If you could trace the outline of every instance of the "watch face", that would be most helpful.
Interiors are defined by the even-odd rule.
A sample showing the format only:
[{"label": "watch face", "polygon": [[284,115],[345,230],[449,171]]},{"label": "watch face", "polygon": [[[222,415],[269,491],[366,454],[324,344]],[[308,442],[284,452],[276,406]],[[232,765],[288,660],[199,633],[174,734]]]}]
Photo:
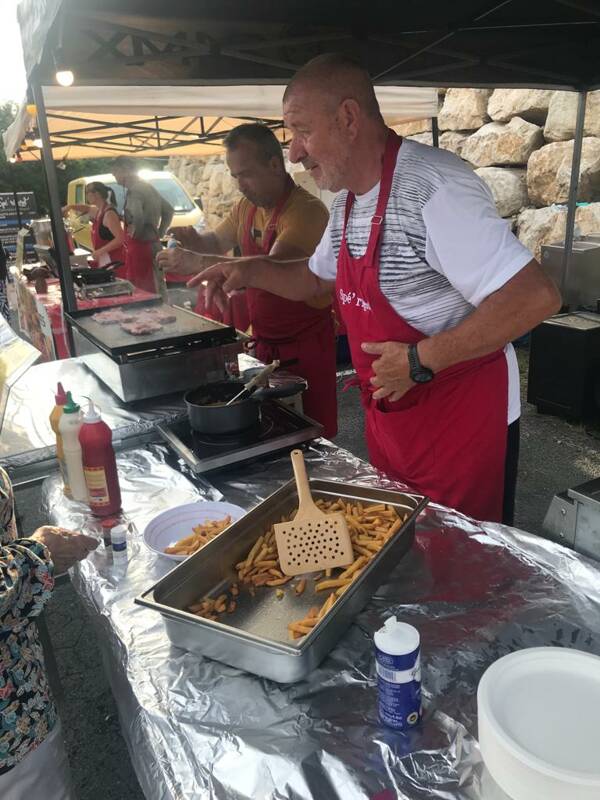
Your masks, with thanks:
[{"label": "watch face", "polygon": [[426,368],[422,367],[414,371],[412,378],[416,383],[425,383],[431,381],[433,378],[433,372]]}]

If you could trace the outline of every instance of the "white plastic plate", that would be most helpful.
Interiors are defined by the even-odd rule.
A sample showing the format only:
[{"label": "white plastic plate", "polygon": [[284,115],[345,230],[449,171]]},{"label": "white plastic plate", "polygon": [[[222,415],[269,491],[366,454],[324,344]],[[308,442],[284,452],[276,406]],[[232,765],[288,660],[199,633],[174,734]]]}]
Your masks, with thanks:
[{"label": "white plastic plate", "polygon": [[233,522],[242,518],[246,513],[241,507],[225,502],[201,502],[178,506],[161,513],[148,523],[143,534],[144,542],[150,549],[166,558],[177,561],[184,561],[189,556],[168,554],[163,551],[178,541],[192,534],[195,526],[211,521],[221,520],[230,514]]},{"label": "white plastic plate", "polygon": [[600,657],[567,648],[542,647],[522,650],[505,656],[490,666],[481,679],[478,690],[478,713],[480,746],[485,765],[496,782],[513,800],[597,800],[600,796]]}]

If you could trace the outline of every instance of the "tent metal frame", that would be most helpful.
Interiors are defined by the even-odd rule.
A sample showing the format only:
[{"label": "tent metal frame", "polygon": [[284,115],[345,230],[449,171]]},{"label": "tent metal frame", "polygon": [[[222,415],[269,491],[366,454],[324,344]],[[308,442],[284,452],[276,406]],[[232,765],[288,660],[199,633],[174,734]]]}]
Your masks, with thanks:
[{"label": "tent metal frame", "polygon": [[[79,12],[72,16],[81,22],[81,31],[95,46],[84,63],[103,65],[138,65],[145,62],[187,62],[217,55],[236,60],[274,67],[292,75],[302,64],[270,57],[256,53],[278,48],[327,43],[334,45],[344,41],[355,40],[358,48],[364,48],[365,43],[349,33],[335,32],[242,41],[221,40],[196,32],[190,34],[185,29],[172,35],[128,26],[95,17],[93,13]],[[389,82],[423,81],[430,74],[455,70],[467,66],[483,66],[483,59],[476,54],[457,50],[447,46],[460,33],[476,33],[483,36],[504,30],[551,29],[556,31],[558,40],[565,37],[569,29],[586,27],[596,30],[600,29],[600,10],[589,0],[553,0],[556,4],[589,14],[594,18],[587,20],[529,22],[518,24],[485,24],[485,20],[514,0],[495,0],[471,20],[460,20],[442,31],[433,27],[395,31],[394,37],[371,36],[368,41],[374,43],[380,42],[406,51],[405,56],[373,76],[376,82]],[[541,79],[555,81],[557,86],[577,88],[578,79],[572,74],[542,70],[514,60],[530,53],[530,49],[519,49],[504,53],[499,57],[486,59],[486,64],[524,75],[534,81]],[[406,71],[397,71],[424,54],[449,57],[448,63]],[[410,37],[432,37],[432,41],[424,44],[411,43]],[[550,49],[554,43],[546,43],[541,49]]]},{"label": "tent metal frame", "polygon": [[[224,117],[212,118],[209,125],[203,116],[193,117],[191,124],[198,123],[198,130],[192,130],[187,126],[182,129],[165,128],[166,123],[180,118],[176,116],[153,116],[127,122],[104,121],[99,119],[81,117],[75,114],[46,111],[47,121],[58,120],[82,124],[74,128],[51,133],[51,145],[53,149],[66,148],[73,146],[93,148],[101,144],[104,149],[114,150],[115,154],[123,154],[138,155],[149,149],[160,151],[167,151],[200,143],[217,146],[231,129],[214,130]],[[246,117],[227,117],[239,124],[250,121],[263,123],[274,131],[285,130],[282,120],[262,119]],[[116,127],[124,131],[103,136],[101,131],[114,130]],[[285,144],[285,137],[281,142]]]}]

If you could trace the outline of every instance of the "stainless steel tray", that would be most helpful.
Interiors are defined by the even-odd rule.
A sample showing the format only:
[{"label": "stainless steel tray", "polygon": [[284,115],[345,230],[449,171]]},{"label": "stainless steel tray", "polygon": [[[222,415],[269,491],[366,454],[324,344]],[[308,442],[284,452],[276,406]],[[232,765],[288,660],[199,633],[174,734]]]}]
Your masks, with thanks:
[{"label": "stainless steel tray", "polygon": [[164,616],[168,635],[173,645],[283,683],[293,682],[304,678],[327,655],[388,574],[412,546],[416,519],[429,500],[422,496],[331,481],[310,479],[311,490],[315,498],[342,498],[347,501],[384,502],[409,515],[402,527],[379,551],[360,576],[338,600],[333,608],[307,636],[295,643],[288,638],[287,624],[306,615],[312,606],[322,605],[328,592],[315,593],[312,580],[308,580],[305,592],[299,596],[288,590],[280,601],[273,589],[257,589],[254,597],[244,590],[239,596],[236,611],[226,617],[227,624],[203,619],[183,610],[200,597],[219,594],[227,589],[237,578],[234,565],[245,558],[257,538],[298,504],[295,481],[289,482],[195,554],[179,565],[134,601],[157,611]]}]

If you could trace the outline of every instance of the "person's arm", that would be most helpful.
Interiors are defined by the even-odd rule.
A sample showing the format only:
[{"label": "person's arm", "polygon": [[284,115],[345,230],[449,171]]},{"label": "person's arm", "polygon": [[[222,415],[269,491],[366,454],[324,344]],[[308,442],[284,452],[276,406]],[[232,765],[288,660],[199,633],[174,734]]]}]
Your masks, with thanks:
[{"label": "person's arm", "polygon": [[27,620],[40,614],[50,597],[54,583],[52,563],[49,552],[43,544],[32,539],[24,538],[15,540],[9,544],[0,546],[0,633],[7,633],[21,625]]},{"label": "person's arm", "polygon": [[88,214],[90,218],[94,219],[98,210],[96,206],[85,204],[68,204],[62,208],[62,213],[64,217],[69,211],[73,211],[79,215],[84,214]]},{"label": "person's arm", "polygon": [[17,538],[12,486],[6,472],[0,467],[0,633],[7,633],[27,620],[40,614],[49,598],[53,585],[53,567],[49,551],[43,544],[28,538]]},{"label": "person's arm", "polygon": [[139,238],[143,235],[146,222],[143,198],[141,193],[132,188],[128,191],[126,203],[126,208],[127,230],[128,234],[134,238]]},{"label": "person's arm", "polygon": [[188,283],[189,288],[206,282],[206,301],[208,306],[213,300],[222,311],[226,308],[228,295],[233,292],[247,288],[259,288],[290,300],[307,301],[332,290],[334,282],[321,279],[309,269],[307,258],[298,260],[276,261],[269,257],[248,257],[223,261],[205,269]]},{"label": "person's arm", "polygon": [[163,238],[170,226],[174,215],[174,209],[166,199],[160,196],[160,213],[161,217],[158,232],[159,238]]},{"label": "person's arm", "polygon": [[[449,283],[474,309],[456,326],[424,339],[417,347],[420,361],[436,373],[455,364],[484,356],[504,347],[527,332],[560,309],[561,301],[559,292],[529,252],[512,233],[508,222],[499,217],[491,194],[481,179],[469,172],[448,182],[438,189],[423,207],[423,219],[426,229],[426,258],[431,267],[446,277]],[[363,343],[363,351],[380,357],[373,362],[375,399],[388,396],[395,401],[411,387],[406,345],[398,342]]]},{"label": "person's arm", "polygon": [[215,230],[200,233],[190,226],[179,228],[171,228],[170,232],[182,246],[178,248],[168,248],[158,253],[157,258],[158,265],[166,272],[176,273],[186,277],[196,275],[207,267],[228,258],[223,255],[231,250],[238,244],[237,237],[237,215],[239,211],[237,203],[228,216]]},{"label": "person's arm", "polygon": [[94,258],[98,259],[101,255],[109,253],[123,246],[125,235],[121,221],[115,210],[110,210],[105,213],[104,220],[104,224],[113,235],[113,239],[94,252],[93,253]]},{"label": "person's arm", "polygon": [[337,268],[337,257],[334,251],[329,224],[323,233],[322,237],[310,259],[303,258],[282,262],[276,261],[271,257],[249,257],[224,261],[206,269],[187,284],[190,286],[206,284],[205,294],[208,302],[214,301],[222,310],[227,306],[227,293],[248,287],[261,288],[290,300],[305,301],[322,296],[334,288]]}]

